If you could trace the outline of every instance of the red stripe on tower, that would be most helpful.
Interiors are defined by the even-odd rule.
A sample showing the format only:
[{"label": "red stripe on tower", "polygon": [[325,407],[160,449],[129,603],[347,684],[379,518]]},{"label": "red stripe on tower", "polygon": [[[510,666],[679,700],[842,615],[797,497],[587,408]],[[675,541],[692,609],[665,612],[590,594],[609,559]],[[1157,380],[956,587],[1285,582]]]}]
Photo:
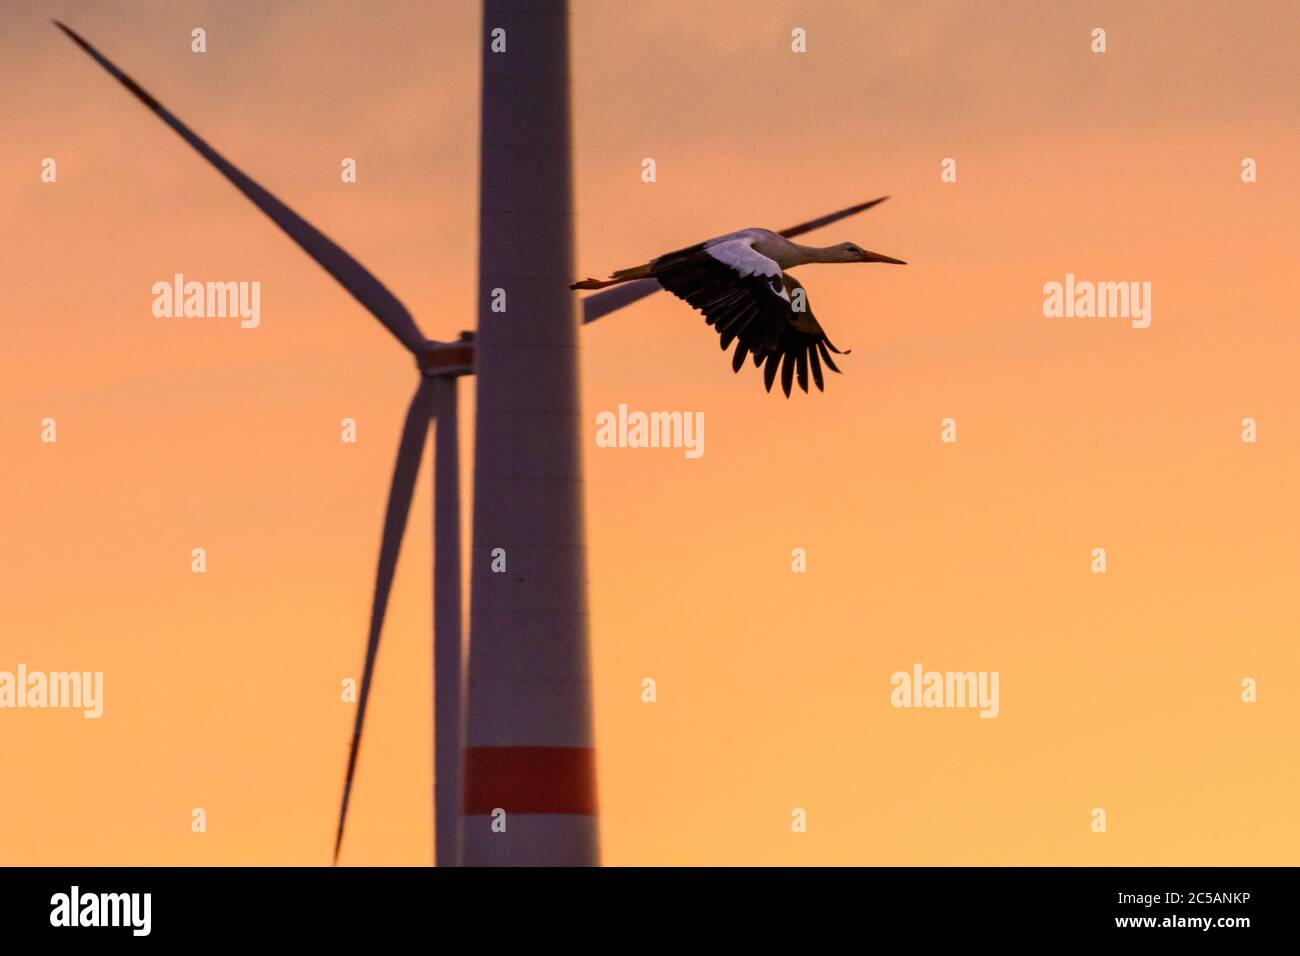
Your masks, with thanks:
[{"label": "red stripe on tower", "polygon": [[464,752],[464,815],[489,815],[499,807],[509,814],[573,814],[595,816],[597,812],[594,748],[573,747],[468,747]]}]

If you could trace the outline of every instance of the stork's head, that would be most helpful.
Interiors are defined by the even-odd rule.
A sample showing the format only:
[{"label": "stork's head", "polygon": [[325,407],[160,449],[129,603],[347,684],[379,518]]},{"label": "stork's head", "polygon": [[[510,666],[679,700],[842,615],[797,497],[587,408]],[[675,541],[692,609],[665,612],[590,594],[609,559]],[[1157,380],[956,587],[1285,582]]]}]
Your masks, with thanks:
[{"label": "stork's head", "polygon": [[850,262],[877,262],[903,265],[908,263],[901,260],[866,250],[852,242],[846,242],[834,247],[842,257],[837,261]]}]

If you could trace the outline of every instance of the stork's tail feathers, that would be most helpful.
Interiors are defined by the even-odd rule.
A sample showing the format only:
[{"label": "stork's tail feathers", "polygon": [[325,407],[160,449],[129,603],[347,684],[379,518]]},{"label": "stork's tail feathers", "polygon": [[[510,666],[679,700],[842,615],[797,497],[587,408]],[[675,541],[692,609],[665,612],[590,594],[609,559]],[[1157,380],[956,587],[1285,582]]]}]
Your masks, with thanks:
[{"label": "stork's tail feathers", "polygon": [[576,282],[570,286],[570,290],[595,290],[629,281],[651,277],[652,273],[649,264],[639,266],[628,269],[616,270],[608,280],[600,280],[589,278]]}]

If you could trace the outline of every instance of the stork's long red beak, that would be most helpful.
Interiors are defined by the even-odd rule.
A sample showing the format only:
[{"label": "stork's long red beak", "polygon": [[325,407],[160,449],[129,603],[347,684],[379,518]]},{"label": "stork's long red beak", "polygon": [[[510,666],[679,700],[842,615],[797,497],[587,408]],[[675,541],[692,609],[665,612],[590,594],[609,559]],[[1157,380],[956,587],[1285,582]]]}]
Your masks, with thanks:
[{"label": "stork's long red beak", "polygon": [[861,257],[861,261],[866,262],[877,262],[893,264],[906,265],[905,261],[880,254],[863,250]]}]

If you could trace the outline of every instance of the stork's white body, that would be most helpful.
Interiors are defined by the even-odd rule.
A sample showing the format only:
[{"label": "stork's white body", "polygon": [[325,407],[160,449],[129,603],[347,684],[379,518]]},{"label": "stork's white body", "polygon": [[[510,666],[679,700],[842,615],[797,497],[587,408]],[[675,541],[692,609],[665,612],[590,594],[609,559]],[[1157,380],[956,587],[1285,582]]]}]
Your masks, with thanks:
[{"label": "stork's white body", "polygon": [[[737,258],[743,263],[745,259],[756,259],[760,256],[769,260],[782,270],[816,261],[827,261],[817,257],[822,250],[794,243],[774,231],[757,227],[741,230],[711,239],[704,243],[704,248],[720,260],[734,266]],[[747,254],[742,250],[746,247],[753,251]]]}]

